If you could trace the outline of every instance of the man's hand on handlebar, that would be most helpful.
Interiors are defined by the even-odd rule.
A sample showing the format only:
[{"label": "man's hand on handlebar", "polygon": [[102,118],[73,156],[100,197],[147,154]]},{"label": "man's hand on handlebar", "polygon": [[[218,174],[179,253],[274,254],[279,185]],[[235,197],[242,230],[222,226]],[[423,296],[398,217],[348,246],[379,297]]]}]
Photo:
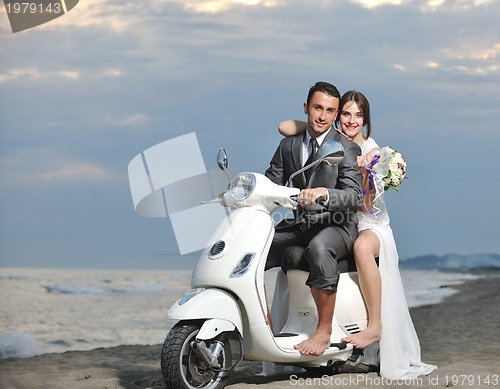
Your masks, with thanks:
[{"label": "man's hand on handlebar", "polygon": [[[305,205],[315,204],[317,200],[321,197],[322,199],[319,200],[324,200],[328,198],[328,193],[325,188],[317,187],[319,188],[314,188],[302,189],[298,196],[302,199],[298,202],[302,207],[307,206]],[[308,201],[304,201],[304,199],[311,199]]]}]

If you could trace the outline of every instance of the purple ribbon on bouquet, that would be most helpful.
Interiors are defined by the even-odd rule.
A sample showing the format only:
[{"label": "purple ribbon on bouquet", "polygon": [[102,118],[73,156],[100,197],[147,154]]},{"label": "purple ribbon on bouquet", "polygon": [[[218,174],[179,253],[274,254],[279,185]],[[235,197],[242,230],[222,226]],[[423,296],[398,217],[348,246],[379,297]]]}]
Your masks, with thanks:
[{"label": "purple ribbon on bouquet", "polygon": [[373,170],[373,166],[376,164],[380,157],[379,155],[375,155],[372,161],[368,164],[367,163],[366,169],[368,172],[369,189],[365,189],[363,193],[365,196],[368,190],[370,190],[371,191],[375,189],[374,182],[374,177],[375,177],[377,173]]},{"label": "purple ribbon on bouquet", "polygon": [[[380,156],[379,155],[375,155],[371,162],[366,165],[366,169],[368,172],[368,177],[369,187],[363,191],[363,195],[366,195],[367,192],[370,191],[376,190],[376,187],[374,183],[374,180],[377,174],[377,173],[373,168],[373,166],[377,163],[380,158]],[[377,193],[373,201],[372,205],[375,210],[375,212],[374,213],[371,209],[367,209],[367,210],[372,216],[376,218],[378,217],[378,213],[380,213],[380,209],[375,205],[375,201],[380,195],[377,190]]]}]

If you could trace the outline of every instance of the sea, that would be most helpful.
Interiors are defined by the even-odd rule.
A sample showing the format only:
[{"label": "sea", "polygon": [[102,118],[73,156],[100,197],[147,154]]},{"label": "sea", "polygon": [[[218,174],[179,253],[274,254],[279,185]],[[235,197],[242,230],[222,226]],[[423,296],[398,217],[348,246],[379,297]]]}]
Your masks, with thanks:
[{"label": "sea", "polygon": [[[48,353],[60,353],[73,350],[85,350],[122,345],[150,345],[162,343],[173,323],[166,319],[167,311],[185,291],[190,290],[191,270],[133,270],[0,268],[0,359],[15,357],[28,357]],[[400,270],[409,307],[439,303],[446,297],[456,292],[453,286],[482,276],[473,274],[423,270]],[[276,272],[266,271],[266,285],[270,294]]]}]

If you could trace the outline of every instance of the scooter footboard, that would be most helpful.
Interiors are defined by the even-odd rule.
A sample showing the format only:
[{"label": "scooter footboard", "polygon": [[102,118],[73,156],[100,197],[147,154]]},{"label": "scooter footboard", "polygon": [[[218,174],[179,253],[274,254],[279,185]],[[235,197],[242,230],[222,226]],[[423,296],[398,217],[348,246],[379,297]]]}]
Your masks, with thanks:
[{"label": "scooter footboard", "polygon": [[237,329],[243,337],[243,329],[242,316],[238,305],[233,296],[223,290],[215,289],[201,289],[193,289],[188,292],[171,307],[167,314],[167,319],[178,320],[216,319],[207,324],[206,333],[213,332],[214,328],[217,328],[219,332],[230,330],[230,322]]}]

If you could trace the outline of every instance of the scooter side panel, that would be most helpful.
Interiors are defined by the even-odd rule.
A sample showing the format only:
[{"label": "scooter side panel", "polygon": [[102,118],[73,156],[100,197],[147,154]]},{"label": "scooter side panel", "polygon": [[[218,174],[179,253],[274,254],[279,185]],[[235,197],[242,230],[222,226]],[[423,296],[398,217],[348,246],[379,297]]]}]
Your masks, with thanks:
[{"label": "scooter side panel", "polygon": [[[240,298],[244,306],[251,325],[264,325],[267,312],[264,290],[264,265],[267,258],[267,252],[274,233],[274,227],[272,219],[269,214],[264,211],[254,208],[242,208],[234,211],[212,238],[211,245],[220,241],[224,242],[224,250],[219,254],[214,256],[204,253],[200,258],[192,276],[192,287],[215,288],[229,290]],[[238,263],[248,254],[255,254],[245,274],[233,275],[232,273]]]},{"label": "scooter side panel", "polygon": [[333,324],[340,324],[359,323],[359,330],[366,328],[367,314],[363,298],[359,286],[357,273],[341,273],[339,281],[339,286],[337,292],[336,304],[334,313]]}]

